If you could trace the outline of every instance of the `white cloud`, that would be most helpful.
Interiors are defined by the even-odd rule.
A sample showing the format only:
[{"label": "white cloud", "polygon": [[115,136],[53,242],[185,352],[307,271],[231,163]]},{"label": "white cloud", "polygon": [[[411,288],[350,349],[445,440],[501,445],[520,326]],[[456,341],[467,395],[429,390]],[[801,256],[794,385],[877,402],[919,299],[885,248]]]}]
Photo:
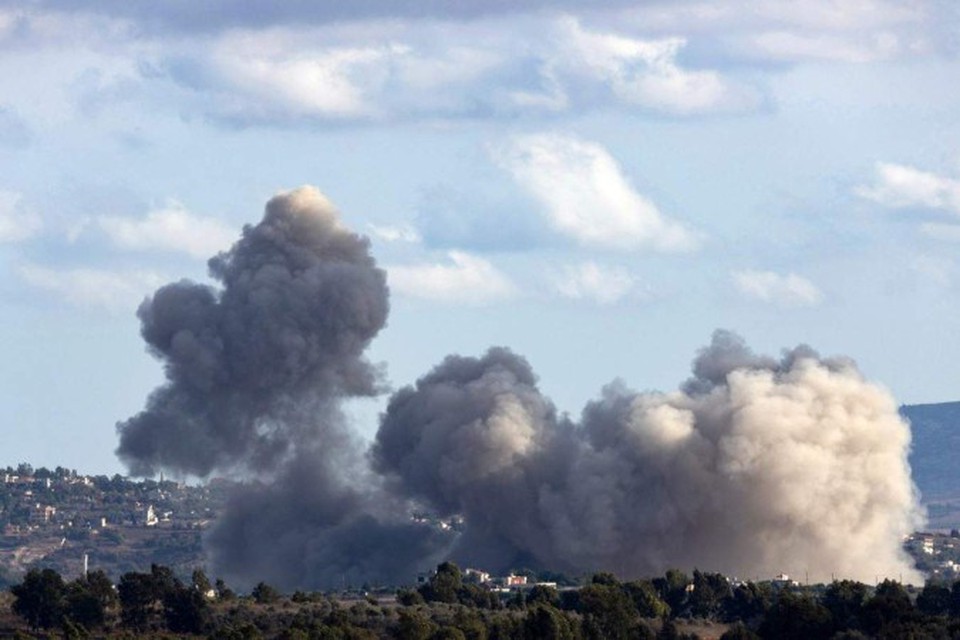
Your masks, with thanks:
[{"label": "white cloud", "polygon": [[377,238],[386,242],[420,243],[421,239],[421,235],[414,227],[408,224],[390,225],[381,225],[370,223],[367,226],[371,233]]},{"label": "white cloud", "polygon": [[698,243],[696,236],[679,224],[666,218],[652,202],[634,190],[614,158],[600,145],[559,134],[542,134],[515,138],[509,145],[495,153],[495,159],[512,174],[515,180],[539,202],[548,221],[555,230],[585,245],[625,250],[646,247],[661,251],[684,251],[694,249]]},{"label": "white cloud", "polygon": [[960,216],[960,180],[953,179],[922,171],[909,166],[887,163],[877,163],[875,183],[871,186],[860,186],[855,189],[856,195],[890,208],[922,208],[949,211]]},{"label": "white cloud", "polygon": [[196,258],[207,258],[229,247],[237,235],[237,231],[217,220],[193,215],[178,202],[170,201],[166,207],[149,212],[143,219],[135,219],[113,216],[102,216],[97,219],[97,223],[116,245],[126,250],[160,250],[186,253]]},{"label": "white cloud", "polygon": [[554,281],[554,287],[558,294],[564,297],[576,300],[591,300],[600,304],[611,304],[616,302],[635,291],[636,278],[623,268],[615,267],[604,267],[592,262],[585,262],[578,265],[566,267],[563,271]]},{"label": "white cloud", "polygon": [[953,38],[941,26],[953,19],[947,4],[921,0],[907,3],[894,0],[858,0],[847,2],[832,0],[807,0],[801,3],[790,0],[730,0],[723,2],[646,3],[622,14],[625,27],[665,33],[681,33],[702,44],[707,41],[726,57],[732,55],[747,63],[788,62],[862,63],[927,54],[937,50],[952,50]]},{"label": "white cloud", "polygon": [[414,117],[475,115],[479,106],[491,111],[498,99],[487,76],[502,73],[514,63],[488,39],[477,40],[467,27],[459,31],[460,39],[399,23],[391,25],[348,25],[319,28],[281,28],[227,32],[209,48],[199,47],[189,56],[179,56],[166,65],[176,81],[198,93],[204,109],[216,116],[237,123],[335,121],[385,121]]},{"label": "white cloud", "polygon": [[641,39],[583,29],[577,20],[568,18],[561,21],[560,46],[550,66],[564,68],[572,72],[607,84],[614,95],[626,103],[672,114],[685,115],[718,111],[738,111],[753,108],[759,103],[757,93],[744,87],[735,86],[715,71],[683,69],[677,62],[678,54],[686,45],[685,38]]},{"label": "white cloud", "polygon": [[823,297],[821,291],[809,280],[792,273],[785,275],[781,275],[771,271],[744,270],[732,272],[732,279],[737,289],[747,297],[789,308],[800,307],[809,307],[818,305]]},{"label": "white cloud", "polygon": [[614,106],[645,109],[676,116],[748,110],[758,105],[757,92],[712,71],[683,68],[677,59],[686,42],[683,38],[647,39],[582,28],[576,19],[549,12],[517,21],[492,18],[475,22],[435,24],[413,21],[231,30],[205,44],[190,45],[169,55],[158,67],[189,93],[182,95],[194,107],[236,124],[342,121],[389,121],[403,119],[512,116],[527,112],[562,112],[579,109]]},{"label": "white cloud", "polygon": [[390,59],[409,51],[401,45],[326,47],[301,48],[281,31],[269,31],[264,33],[250,32],[229,35],[219,42],[209,57],[210,68],[231,94],[224,99],[225,109],[243,115],[251,111],[267,112],[278,111],[293,117],[361,118],[374,116],[378,108],[376,94],[387,78]]},{"label": "white cloud", "polygon": [[365,5],[363,9],[268,9],[249,11],[150,8],[143,10],[43,6],[0,12],[0,38],[32,45],[14,52],[16,68],[42,68],[45,73],[17,77],[17,91],[8,91],[18,113],[29,114],[31,123],[51,122],[51,110],[63,121],[72,117],[78,88],[85,88],[79,102],[105,109],[122,103],[141,114],[158,107],[178,116],[199,113],[238,125],[423,119],[515,117],[518,113],[566,112],[599,108],[640,109],[681,116],[756,109],[768,94],[755,88],[759,79],[780,72],[767,61],[866,61],[954,50],[950,10],[946,3],[921,0],[909,3],[879,0],[789,2],[785,0],[731,0],[727,2],[631,2],[620,0],[585,6],[575,2],[502,3],[495,7],[431,2],[428,6]]},{"label": "white cloud", "polygon": [[149,294],[163,284],[167,280],[156,273],[145,271],[115,271],[81,268],[59,270],[32,264],[24,264],[17,269],[19,275],[29,285],[58,295],[71,304],[83,307],[93,307],[102,308],[112,312],[123,312],[132,310]]},{"label": "white cloud", "polygon": [[462,303],[480,305],[511,297],[517,294],[516,287],[509,278],[488,261],[463,252],[453,251],[448,253],[449,262],[441,263],[387,267],[390,289],[404,296],[441,302]]},{"label": "white cloud", "polygon": [[34,211],[23,206],[21,194],[0,190],[0,244],[21,242],[35,236],[41,229],[43,225],[41,217]]}]

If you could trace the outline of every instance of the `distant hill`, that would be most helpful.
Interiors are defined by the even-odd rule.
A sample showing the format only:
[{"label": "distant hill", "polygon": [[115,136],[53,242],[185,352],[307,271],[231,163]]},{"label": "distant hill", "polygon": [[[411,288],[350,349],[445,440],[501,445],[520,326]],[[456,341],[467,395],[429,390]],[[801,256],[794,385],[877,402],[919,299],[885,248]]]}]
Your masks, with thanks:
[{"label": "distant hill", "polygon": [[959,402],[902,406],[900,413],[910,421],[913,435],[913,443],[910,460],[914,480],[921,492],[923,502],[928,507],[932,528],[960,528],[960,401]]}]

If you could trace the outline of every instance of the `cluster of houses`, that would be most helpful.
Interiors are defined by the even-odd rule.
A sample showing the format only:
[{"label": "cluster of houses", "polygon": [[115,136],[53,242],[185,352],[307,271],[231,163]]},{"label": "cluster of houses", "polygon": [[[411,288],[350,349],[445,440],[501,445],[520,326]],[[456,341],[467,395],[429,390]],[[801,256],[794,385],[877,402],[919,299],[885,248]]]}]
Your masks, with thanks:
[{"label": "cluster of houses", "polygon": [[[558,587],[557,582],[538,581],[530,580],[527,575],[510,574],[503,576],[494,576],[485,571],[472,568],[467,568],[462,571],[463,582],[485,587],[492,592],[503,594],[514,594],[518,592],[526,592],[538,586],[554,588],[563,591],[567,589],[576,589],[577,587]],[[434,572],[418,574],[417,584],[420,585],[428,583]]]},{"label": "cluster of houses", "polygon": [[164,558],[167,562],[201,563],[200,535],[202,530],[214,520],[228,490],[226,484],[213,482],[203,486],[191,486],[176,482],[147,480],[136,482],[120,476],[91,476],[60,468],[52,471],[22,465],[18,468],[0,468],[0,573],[18,574],[38,562],[71,570],[87,552],[100,568],[112,568],[118,571],[139,568],[136,557],[148,561],[144,551]]},{"label": "cluster of houses", "polygon": [[[88,476],[71,473],[40,477],[7,472],[2,475],[3,482],[0,486],[0,523],[4,537],[20,537],[57,530],[67,534],[78,530],[95,531],[111,527],[151,527],[161,525],[184,527],[201,527],[213,517],[210,507],[203,506],[203,495],[189,501],[190,488],[178,483],[157,483],[146,487],[141,483],[109,479],[104,476]],[[185,500],[194,504],[185,509],[181,508]]]},{"label": "cluster of houses", "polygon": [[960,578],[960,531],[954,529],[948,534],[933,532],[917,532],[906,537],[904,541],[904,548],[914,559],[919,569],[932,577],[953,581]]},{"label": "cluster of houses", "polygon": [[70,471],[28,475],[9,471],[2,473],[0,488],[0,524],[4,537],[21,537],[44,531],[59,530],[65,534],[75,530],[95,531],[111,527],[146,527],[165,526],[181,528],[202,528],[215,516],[207,490],[199,487],[189,487],[181,483],[147,481],[138,483],[116,477],[80,475]]}]

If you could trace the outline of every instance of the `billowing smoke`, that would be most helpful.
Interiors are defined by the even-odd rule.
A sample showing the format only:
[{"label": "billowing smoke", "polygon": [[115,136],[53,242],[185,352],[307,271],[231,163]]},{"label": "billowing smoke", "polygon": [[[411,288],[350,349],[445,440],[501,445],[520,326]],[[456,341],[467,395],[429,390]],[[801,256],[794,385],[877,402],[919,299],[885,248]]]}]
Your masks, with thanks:
[{"label": "billowing smoke", "polygon": [[217,571],[241,586],[263,578],[282,585],[312,586],[377,579],[407,579],[443,540],[432,529],[408,523],[404,505],[385,498],[364,468],[362,444],[344,422],[339,403],[347,397],[372,395],[380,391],[380,372],[363,358],[364,350],[386,322],[389,305],[385,274],[369,254],[369,242],[343,227],[329,201],[315,188],[305,187],[270,199],[262,222],[244,228],[242,237],[232,248],[209,261],[210,273],[222,286],[216,288],[183,280],[161,288],[138,309],[143,335],[152,353],[164,361],[167,382],[152,394],[144,411],[119,425],[120,443],[117,453],[135,474],[150,475],[161,469],[204,477],[214,472],[242,473],[252,480],[233,495],[223,518],[208,537],[210,556]]},{"label": "billowing smoke", "polygon": [[[381,392],[380,374],[362,355],[387,319],[388,299],[384,272],[377,268],[366,240],[343,228],[329,202],[316,189],[304,188],[272,198],[261,223],[247,227],[232,249],[209,262],[219,288],[182,281],[162,288],[139,309],[144,339],[165,365],[167,382],[152,394],[144,411],[119,425],[121,457],[134,473],[148,475],[162,469],[204,477],[218,471],[247,477],[206,539],[213,571],[244,587],[262,579],[284,587],[329,587],[349,582],[409,582],[415,574],[445,557],[499,571],[523,565],[577,573],[608,569],[626,577],[697,567],[749,578],[787,572],[825,581],[832,575],[870,580],[883,575],[919,580],[899,542],[922,521],[906,459],[910,433],[889,393],[865,381],[851,361],[821,358],[807,346],[788,351],[778,360],[753,354],[736,335],[718,331],[693,362],[693,377],[673,393],[636,393],[615,382],[575,420],[560,414],[540,391],[529,363],[506,348],[493,348],[480,358],[450,356],[413,386],[400,389],[390,399],[374,442],[367,452],[340,412],[341,400]],[[409,519],[413,508],[464,518],[465,530],[455,537]]]},{"label": "billowing smoke", "polygon": [[550,403],[540,395],[527,361],[503,349],[494,349],[481,358],[448,358],[412,388],[402,389],[390,402],[373,450],[376,469],[391,479],[397,492],[425,501],[441,513],[463,513],[468,528],[453,555],[497,567],[533,559],[535,564],[575,572],[610,570],[622,575],[650,575],[671,567],[697,567],[745,577],[770,576],[785,571],[824,581],[834,575],[873,581],[877,575],[919,580],[900,544],[901,538],[922,520],[906,460],[910,433],[889,393],[865,381],[851,361],[822,359],[806,346],[785,353],[780,361],[754,355],[737,336],[720,330],[693,363],[694,377],[675,393],[636,393],[615,382],[585,408],[579,425],[558,418]]},{"label": "billowing smoke", "polygon": [[304,188],[271,199],[261,224],[245,227],[241,241],[209,262],[211,275],[223,285],[220,289],[183,280],[163,287],[139,308],[143,336],[152,352],[164,361],[167,383],[152,394],[146,410],[121,425],[118,455],[138,474],[152,474],[161,466],[201,475],[236,464],[269,469],[301,440],[312,441],[317,430],[329,427],[331,420],[303,419],[303,414],[334,411],[338,397],[376,394],[377,373],[361,354],[387,321],[388,297],[384,274],[369,255],[368,242],[341,226],[331,205],[316,189]]}]

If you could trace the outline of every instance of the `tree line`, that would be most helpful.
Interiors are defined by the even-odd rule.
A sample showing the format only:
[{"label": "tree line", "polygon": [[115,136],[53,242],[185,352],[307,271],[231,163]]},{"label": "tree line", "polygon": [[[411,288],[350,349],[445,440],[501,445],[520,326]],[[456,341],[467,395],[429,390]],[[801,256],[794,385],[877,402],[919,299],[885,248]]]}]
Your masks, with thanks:
[{"label": "tree line", "polygon": [[395,600],[370,597],[346,603],[336,596],[298,591],[288,597],[261,581],[249,595],[238,597],[219,579],[212,584],[201,570],[195,570],[189,581],[179,579],[169,568],[154,564],[149,572],[123,574],[115,587],[101,570],[67,583],[52,569],[33,569],[13,588],[11,610],[34,637],[49,632],[64,638],[105,637],[205,637],[214,640],[248,640],[274,638],[285,640],[395,638],[399,640],[666,640],[692,638],[690,621],[719,625],[723,640],[794,640],[886,638],[944,639],[960,637],[960,584],[930,583],[913,594],[897,582],[885,581],[874,587],[847,580],[811,587],[792,587],[769,583],[733,584],[722,575],[695,570],[691,576],[673,569],[653,579],[621,581],[611,573],[596,573],[578,588],[560,589],[541,584],[503,596],[465,579],[457,565],[445,561],[420,587],[397,591]]},{"label": "tree line", "polygon": [[[67,583],[54,569],[31,569],[20,583],[9,588],[14,598],[10,609],[25,622],[30,631],[36,633],[42,630],[59,629],[65,638],[82,638],[107,629],[112,618],[116,618],[116,626],[138,634],[162,628],[174,633],[197,635],[205,632],[209,621],[210,603],[206,595],[213,589],[202,570],[195,570],[190,584],[185,584],[167,567],[154,564],[149,572],[129,572],[122,575],[116,586],[101,569]],[[220,582],[221,597],[229,597],[233,594]]]}]

